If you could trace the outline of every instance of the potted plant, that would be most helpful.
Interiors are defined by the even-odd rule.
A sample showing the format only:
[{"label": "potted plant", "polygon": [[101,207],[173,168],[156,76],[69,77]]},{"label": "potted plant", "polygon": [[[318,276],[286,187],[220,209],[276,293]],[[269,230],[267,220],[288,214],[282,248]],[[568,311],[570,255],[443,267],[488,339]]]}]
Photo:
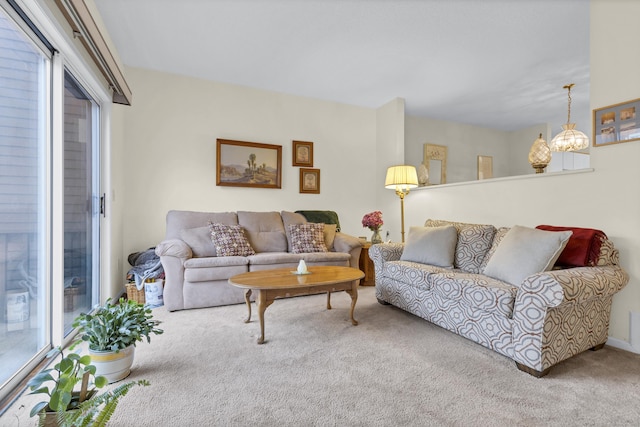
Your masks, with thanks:
[{"label": "potted plant", "polygon": [[[31,417],[39,415],[39,426],[76,426],[81,425],[102,426],[106,424],[113,413],[120,399],[126,395],[131,387],[135,385],[148,385],[147,380],[131,381],[105,393],[98,395],[98,390],[107,384],[107,378],[100,376],[95,376],[96,368],[92,365],[90,355],[81,356],[76,353],[64,354],[58,346],[47,354],[48,359],[61,354],[61,360],[51,368],[42,371],[31,379],[27,384],[33,394],[46,394],[49,399],[35,404],[30,413]],[[80,390],[76,389],[80,383]]]},{"label": "potted plant", "polygon": [[154,319],[151,308],[131,300],[121,298],[117,304],[112,304],[111,299],[107,300],[104,305],[100,306],[91,314],[82,313],[74,321],[73,325],[79,332],[77,339],[72,348],[82,342],[87,342],[91,359],[97,370],[97,374],[105,376],[109,383],[116,382],[128,376],[133,362],[136,343],[145,339],[150,342],[152,334],[162,334],[164,330],[157,328],[160,322]]}]

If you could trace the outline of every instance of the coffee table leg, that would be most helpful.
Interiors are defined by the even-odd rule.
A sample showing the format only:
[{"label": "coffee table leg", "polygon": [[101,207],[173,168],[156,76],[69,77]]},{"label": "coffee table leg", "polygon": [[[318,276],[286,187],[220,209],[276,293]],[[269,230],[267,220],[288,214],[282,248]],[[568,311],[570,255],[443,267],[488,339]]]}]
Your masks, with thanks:
[{"label": "coffee table leg", "polygon": [[351,290],[346,290],[346,291],[351,297],[352,301],[350,311],[350,316],[352,324],[353,326],[358,325],[358,323],[354,318],[354,311],[358,296],[357,285],[358,287],[358,281],[354,281]]},{"label": "coffee table leg", "polygon": [[259,290],[257,301],[257,305],[260,327],[260,332],[261,334],[257,341],[258,344],[262,344],[265,342],[264,323],[264,313],[267,307],[273,303],[273,299],[268,299],[266,290]]},{"label": "coffee table leg", "polygon": [[248,310],[248,316],[244,322],[247,323],[249,323],[251,318],[251,305],[250,298],[252,294],[252,290],[251,289],[247,289],[245,292],[245,299]]},{"label": "coffee table leg", "polygon": [[327,308],[329,311],[332,307],[331,306],[330,300],[331,292],[327,292]]}]

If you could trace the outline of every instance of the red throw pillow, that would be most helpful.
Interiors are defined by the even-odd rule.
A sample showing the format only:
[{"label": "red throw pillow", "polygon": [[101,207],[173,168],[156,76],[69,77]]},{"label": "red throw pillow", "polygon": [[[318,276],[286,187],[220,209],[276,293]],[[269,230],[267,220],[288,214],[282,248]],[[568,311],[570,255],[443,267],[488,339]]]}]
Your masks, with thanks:
[{"label": "red throw pillow", "polygon": [[602,242],[606,237],[605,233],[599,230],[587,228],[569,227],[561,227],[546,225],[540,225],[535,228],[548,231],[572,231],[573,233],[555,265],[558,266],[573,267],[592,266],[596,265],[600,252]]}]

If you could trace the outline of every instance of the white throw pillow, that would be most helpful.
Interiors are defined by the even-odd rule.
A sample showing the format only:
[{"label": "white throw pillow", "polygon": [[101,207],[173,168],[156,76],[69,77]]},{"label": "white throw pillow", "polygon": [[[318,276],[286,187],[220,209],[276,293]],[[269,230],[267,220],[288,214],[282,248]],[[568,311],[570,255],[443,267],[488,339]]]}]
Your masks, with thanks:
[{"label": "white throw pillow", "polygon": [[409,261],[448,268],[452,268],[454,260],[457,237],[457,229],[453,226],[452,225],[437,227],[422,227],[412,226],[409,231],[406,243],[400,259],[403,261]]},{"label": "white throw pillow", "polygon": [[485,275],[498,279],[516,286],[520,286],[524,279],[533,274],[551,270],[572,234],[572,231],[560,232],[554,232],[535,229],[516,225],[508,231],[489,260],[484,270]]}]

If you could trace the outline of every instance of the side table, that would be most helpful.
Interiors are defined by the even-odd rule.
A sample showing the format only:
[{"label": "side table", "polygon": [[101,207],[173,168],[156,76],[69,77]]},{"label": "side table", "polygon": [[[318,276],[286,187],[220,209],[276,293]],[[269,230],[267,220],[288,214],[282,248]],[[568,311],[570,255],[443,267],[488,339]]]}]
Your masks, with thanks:
[{"label": "side table", "polygon": [[359,262],[359,266],[360,270],[364,272],[365,276],[361,281],[360,286],[375,286],[375,274],[373,261],[370,258],[368,252],[372,244],[371,242],[367,241],[363,245],[360,255]]}]

